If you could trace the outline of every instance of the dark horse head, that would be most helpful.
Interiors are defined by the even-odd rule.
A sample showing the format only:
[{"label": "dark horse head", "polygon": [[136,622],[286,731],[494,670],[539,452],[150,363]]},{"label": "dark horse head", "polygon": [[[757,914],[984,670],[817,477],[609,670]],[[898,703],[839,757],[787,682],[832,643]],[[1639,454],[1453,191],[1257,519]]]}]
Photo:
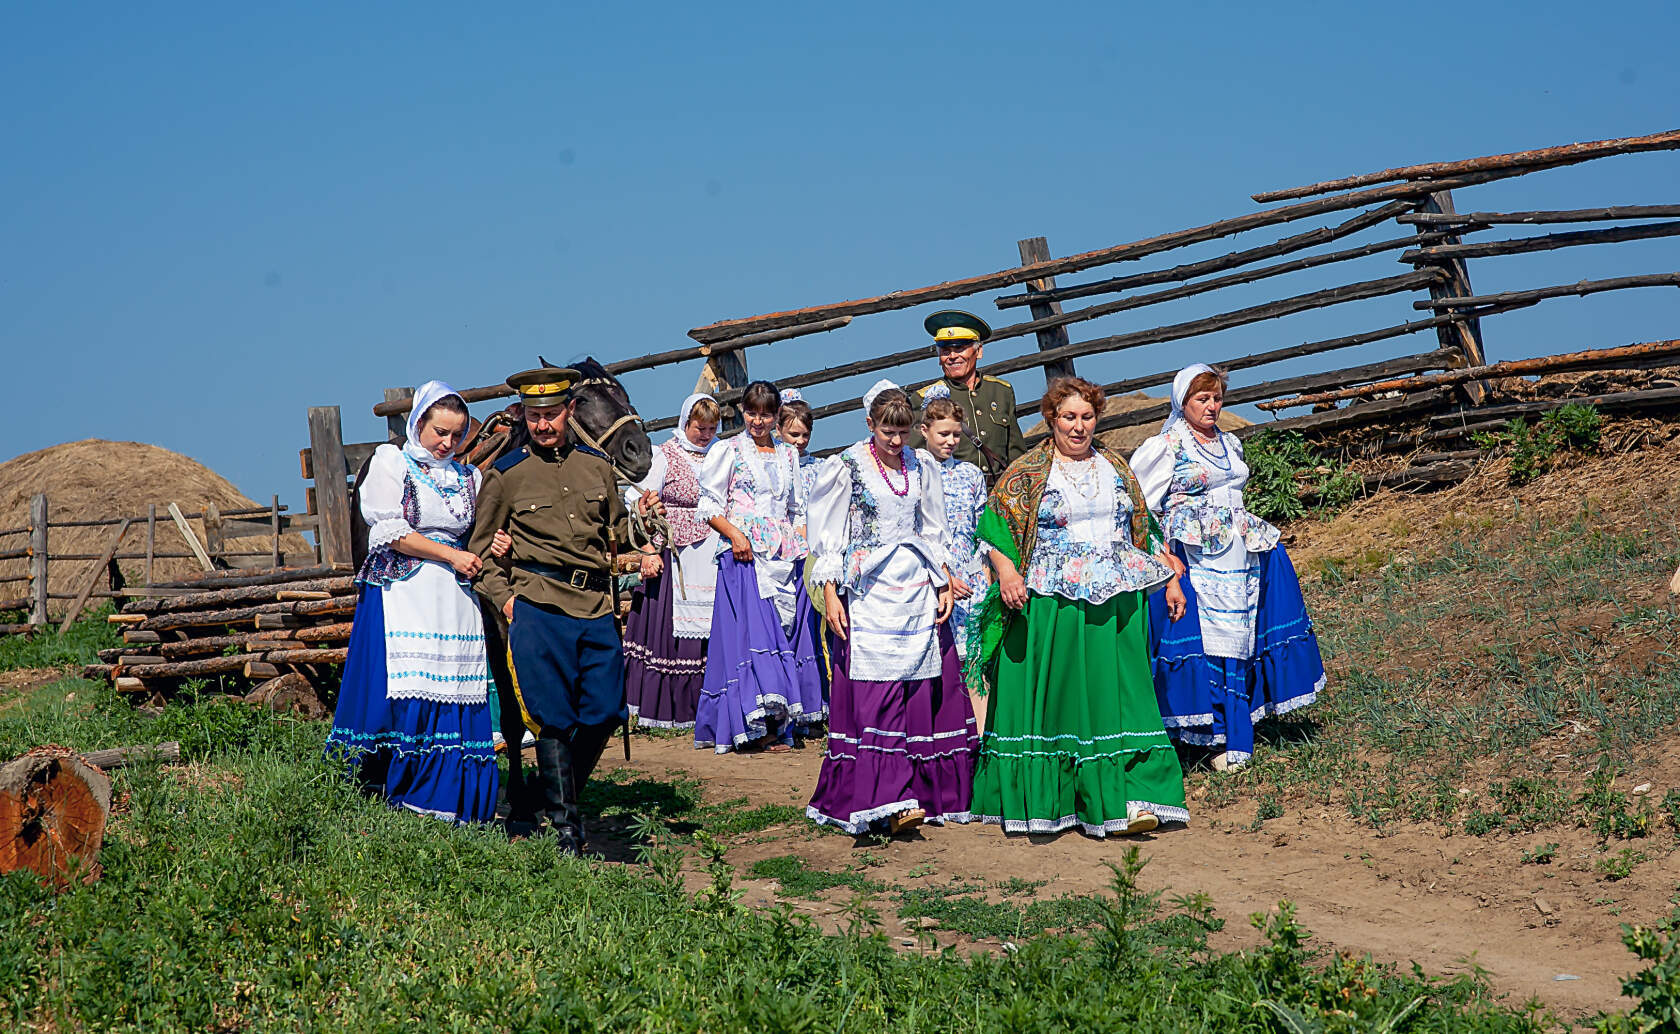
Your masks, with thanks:
[{"label": "dark horse head", "polygon": [[[652,445],[648,434],[623,385],[597,361],[587,357],[571,365],[580,373],[580,379],[573,391],[574,407],[568,432],[568,441],[575,445],[599,448],[616,467],[621,478],[636,483],[647,476],[652,463]],[[554,366],[539,356],[544,366]]]}]

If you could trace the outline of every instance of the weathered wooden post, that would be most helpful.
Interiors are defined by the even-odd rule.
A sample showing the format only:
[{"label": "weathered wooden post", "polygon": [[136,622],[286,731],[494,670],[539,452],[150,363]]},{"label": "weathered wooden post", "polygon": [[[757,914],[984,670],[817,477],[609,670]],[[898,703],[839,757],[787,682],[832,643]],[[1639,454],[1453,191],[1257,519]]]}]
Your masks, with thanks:
[{"label": "weathered wooden post", "polygon": [[348,477],[341,426],[341,415],[338,406],[312,407],[308,410],[312,464],[319,514],[318,535],[323,563],[350,565],[353,559],[349,506]]},{"label": "weathered wooden post", "polygon": [[29,532],[29,594],[31,601],[28,623],[37,626],[45,625],[48,620],[49,505],[46,494],[36,494],[31,498]]},{"label": "weathered wooden post", "polygon": [[154,503],[148,504],[147,521],[145,569],[145,583],[148,587],[154,584],[154,565],[156,545],[157,507]]},{"label": "weathered wooden post", "polygon": [[[1463,366],[1475,367],[1486,364],[1479,319],[1465,318],[1435,328],[1441,347],[1455,349],[1464,356]],[[1447,278],[1430,284],[1429,292],[1432,299],[1447,297],[1469,297],[1474,295],[1463,259],[1449,258],[1431,263],[1447,273]],[[1429,194],[1419,208],[1420,212],[1447,214],[1456,212],[1451,190]],[[1474,380],[1462,386],[1473,403],[1480,403],[1485,395],[1484,385]],[[1423,233],[1437,228],[1424,224],[1414,225],[1415,232]],[[1456,244],[1462,239],[1455,235],[1444,239],[1441,243]]]},{"label": "weathered wooden post", "polygon": [[281,537],[281,528],[282,524],[278,494],[273,494],[270,514],[272,538],[272,552],[271,556],[272,566],[277,569],[282,566]]},{"label": "weathered wooden post", "polygon": [[[1030,265],[1051,259],[1045,236],[1018,240],[1018,249],[1022,265]],[[1070,341],[1065,325],[1036,331],[1038,350],[1043,351],[1068,345]],[[1072,359],[1061,359],[1045,363],[1043,369],[1047,385],[1058,377],[1075,375]],[[1062,314],[1061,302],[1035,303],[1028,305],[1033,320]],[[1027,281],[1025,286],[1031,291],[1039,292],[1053,290],[1056,285],[1054,276]]]},{"label": "weathered wooden post", "polygon": [[[407,429],[407,414],[397,413],[386,416],[389,442],[400,444],[406,439]],[[385,388],[383,393],[385,402],[411,402],[415,394],[415,389],[411,387]]]}]

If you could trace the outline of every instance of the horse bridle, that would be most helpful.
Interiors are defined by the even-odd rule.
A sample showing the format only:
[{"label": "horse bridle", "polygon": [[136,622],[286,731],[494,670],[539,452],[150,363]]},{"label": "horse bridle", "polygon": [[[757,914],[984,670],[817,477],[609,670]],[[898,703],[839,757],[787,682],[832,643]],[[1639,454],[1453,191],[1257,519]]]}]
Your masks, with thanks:
[{"label": "horse bridle", "polygon": [[[592,435],[575,420],[568,420],[568,427],[586,445],[603,456],[612,467],[616,477],[623,483],[627,485],[634,483],[612,457],[604,446],[621,429],[632,423],[639,424],[643,422],[638,413],[632,408],[630,412],[614,421],[597,437]],[[592,385],[615,386],[613,381],[603,378],[593,378],[579,381],[574,388]]]}]

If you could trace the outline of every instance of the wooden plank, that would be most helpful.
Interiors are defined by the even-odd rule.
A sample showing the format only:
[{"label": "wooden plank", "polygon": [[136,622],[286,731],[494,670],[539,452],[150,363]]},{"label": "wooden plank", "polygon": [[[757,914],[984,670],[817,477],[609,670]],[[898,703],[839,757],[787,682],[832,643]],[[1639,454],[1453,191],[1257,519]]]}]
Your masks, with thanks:
[{"label": "wooden plank", "polygon": [[[1265,381],[1228,390],[1225,404],[1229,406],[1269,399],[1292,393],[1339,387],[1353,383],[1420,371],[1445,369],[1462,358],[1457,349],[1442,349],[1436,351],[1319,373]],[[1170,385],[1178,370],[1174,369],[1140,377],[1127,379],[1102,386],[1105,395],[1116,396],[1151,387]],[[1017,417],[1040,412],[1041,399],[1034,399],[1017,405]],[[1241,368],[1242,359],[1209,364],[1229,372]]]},{"label": "wooden plank", "polygon": [[1431,387],[1461,383],[1467,380],[1481,380],[1592,368],[1615,368],[1625,360],[1680,355],[1680,338],[1662,341],[1504,362],[1400,380],[1392,380],[1290,397],[1260,404],[1258,408],[1269,411],[1299,406],[1367,397],[1394,392],[1411,392]]},{"label": "wooden plank", "polygon": [[1493,171],[1547,168],[1577,163],[1607,156],[1680,147],[1680,129],[1662,133],[1578,143],[1455,161],[1425,163],[1403,166],[1296,187],[1251,194],[1252,199],[1261,203],[1305,197],[1397,180],[1415,180]]},{"label": "wooden plank", "polygon": [[44,494],[36,494],[30,500],[30,521],[29,566],[31,606],[27,621],[33,625],[45,625],[48,620],[47,610],[49,587],[49,510],[48,497]]},{"label": "wooden plank", "polygon": [[218,509],[212,504],[207,504],[202,524],[205,534],[205,543],[206,551],[213,559],[224,551],[225,547],[221,532],[221,523],[222,519]]},{"label": "wooden plank", "polygon": [[1555,250],[1562,248],[1674,236],[1680,235],[1680,221],[1663,222],[1534,236],[1495,241],[1434,245],[1407,252],[1400,257],[1401,262],[1421,263],[1447,259],[1497,256]]},{"label": "wooden plank", "polygon": [[[1437,329],[1437,338],[1443,348],[1457,347],[1460,351],[1466,366],[1478,366],[1486,363],[1479,320],[1466,314],[1464,318]],[[1431,284],[1428,289],[1431,299],[1472,294],[1467,269],[1461,259],[1446,258],[1431,264],[1448,275],[1445,280]],[[1421,210],[1436,213],[1450,213],[1456,210],[1450,190],[1425,197]],[[1485,396],[1485,387],[1478,382],[1472,381],[1465,384],[1466,395],[1473,404],[1480,404]],[[1457,237],[1447,237],[1448,243],[1456,243]],[[1419,235],[1426,231],[1419,227]]]},{"label": "wooden plank", "polygon": [[141,630],[126,630],[121,634],[125,644],[161,644],[161,634],[156,632]]},{"label": "wooden plank", "polygon": [[1290,236],[1271,244],[1235,251],[1219,257],[1180,265],[1167,269],[1106,279],[1078,285],[1063,286],[1044,292],[1002,296],[994,300],[999,309],[1031,304],[1036,300],[1047,302],[1063,301],[1164,283],[1183,281],[1306,249],[1345,237],[1412,210],[1416,203],[1411,201],[1396,201],[1362,213],[1335,226],[1323,227]]},{"label": "wooden plank", "polygon": [[281,670],[277,665],[263,661],[248,661],[243,668],[242,674],[248,679],[254,680],[275,678],[281,674]]},{"label": "wooden plank", "polygon": [[750,332],[841,316],[854,316],[908,308],[928,302],[955,298],[1120,261],[1127,261],[1178,248],[1294,220],[1401,198],[1416,199],[1441,190],[1455,189],[1536,170],[1524,169],[1511,171],[1495,171],[1388,186],[1250,214],[1030,266],[1020,266],[992,273],[866,298],[719,322],[690,330],[689,336],[703,342]]},{"label": "wooden plank", "polygon": [[157,508],[155,504],[148,504],[144,577],[146,585],[151,586],[154,582],[154,564],[156,549],[156,542]]},{"label": "wooden plank", "polygon": [[97,585],[99,578],[111,561],[130,525],[130,520],[124,519],[110,539],[102,557],[90,572],[74,600],[70,605],[59,628],[60,635],[67,632],[74,623]]},{"label": "wooden plank", "polygon": [[355,591],[354,576],[340,575],[323,578],[295,579],[278,582],[263,581],[252,585],[241,585],[180,594],[168,597],[138,600],[126,606],[125,613],[157,613],[219,607],[234,604],[277,601],[284,593],[298,591],[310,594],[307,599],[327,598],[333,594],[349,594]]},{"label": "wooden plank", "polygon": [[353,557],[345,450],[343,445],[339,407],[311,407],[308,412],[311,444],[316,472],[315,485],[322,520],[321,531],[322,555],[327,562],[350,564]]},{"label": "wooden plank", "polygon": [[1582,296],[1616,290],[1650,287],[1667,287],[1680,286],[1680,272],[1673,272],[1593,280],[1584,280],[1571,284],[1477,296],[1463,296],[1431,299],[1412,303],[1416,309],[1447,309],[1502,304],[1519,301],[1535,301],[1564,296]]},{"label": "wooden plank", "polygon": [[[745,335],[698,346],[692,346],[605,364],[605,369],[614,375],[710,357],[759,345],[840,329],[852,323],[849,316]],[[468,404],[514,396],[513,390],[502,384],[462,390],[460,394]],[[407,413],[412,403],[405,401],[379,402],[373,410],[375,416],[388,417]]]},{"label": "wooden plank", "polygon": [[1680,217],[1680,205],[1651,205],[1647,206],[1623,206],[1568,210],[1546,210],[1507,212],[1437,213],[1413,213],[1396,216],[1398,222],[1425,225],[1457,225],[1467,230],[1471,225],[1486,226],[1505,224],[1543,224],[1630,219]]},{"label": "wooden plank", "polygon": [[[386,417],[387,424],[388,442],[400,444],[406,440],[407,430],[406,421],[407,415],[412,408],[416,390],[412,387],[396,387],[383,389],[384,402],[389,406],[393,403],[401,404],[402,408]],[[347,469],[360,470],[361,461],[352,461],[347,457]]]},{"label": "wooden plank", "polygon": [[[1039,365],[1045,358],[1076,357],[1187,338],[1335,304],[1415,290],[1441,275],[1437,270],[1421,270],[1421,278],[1415,273],[1310,293],[1196,320],[1075,343],[1053,353],[1036,353],[985,365],[983,374],[999,375]],[[1385,339],[1452,322],[1455,316],[1398,325],[1359,335],[1300,345],[1274,353],[1268,361]],[[925,346],[870,360],[864,360],[777,382],[825,382],[912,362],[924,361],[928,354]],[[851,398],[812,409],[814,421],[862,409],[861,399]],[[674,418],[647,422],[649,432],[674,427]]]},{"label": "wooden plank", "polygon": [[349,565],[340,566],[324,564],[305,567],[289,568],[253,575],[246,575],[229,572],[217,572],[190,579],[160,583],[154,588],[179,590],[183,592],[194,592],[263,585],[276,585],[289,582],[330,577],[336,574],[351,573]]},{"label": "wooden plank", "polygon": [[278,495],[274,494],[272,498],[272,506],[270,516],[270,530],[272,541],[271,561],[273,568],[277,569],[282,566],[281,542],[282,526],[282,518]]},{"label": "wooden plank", "polygon": [[92,751],[81,754],[82,761],[105,770],[110,770],[142,762],[171,762],[179,760],[181,755],[181,745],[177,740],[152,745],[132,746]]},{"label": "wooden plank", "polygon": [[[1018,250],[1023,266],[1049,261],[1050,256],[1046,237],[1035,237],[1018,241]],[[1035,332],[1039,351],[1047,351],[1067,346],[1070,342],[1065,324],[1051,323]],[[1047,385],[1059,377],[1075,376],[1074,364],[1071,359],[1047,362],[1042,369]],[[1061,302],[1033,302],[1030,306],[1030,313],[1034,321],[1049,320],[1063,315]],[[1040,293],[1055,290],[1055,277],[1043,277],[1026,282],[1029,291]]]},{"label": "wooden plank", "polygon": [[[343,445],[344,462],[347,470],[359,470],[377,448],[386,442],[365,442]],[[313,448],[304,448],[299,451],[302,476],[306,481],[315,479]]]},{"label": "wooden plank", "polygon": [[203,570],[210,571],[214,569],[213,563],[187,522],[179,507],[176,503],[170,502],[167,507],[169,513],[181,535],[200,564]]},{"label": "wooden plank", "polygon": [[[1189,297],[1233,286],[1246,284],[1319,266],[1404,248],[1418,243],[1420,236],[1414,235],[1369,244],[1320,255],[1304,257],[1147,294],[1136,295],[1075,310],[1070,313],[1049,315],[1026,322],[1004,326],[995,330],[990,341],[1002,340],[1030,333],[1042,333],[1045,329],[1098,318],[1119,312]],[[1449,239],[1449,234],[1438,232],[1433,235],[1435,240]]]},{"label": "wooden plank", "polygon": [[1613,411],[1680,406],[1680,388],[1652,388],[1585,396],[1555,398],[1475,408],[1431,417],[1431,425],[1443,425],[1470,418],[1483,421],[1535,415],[1570,404],[1592,405],[1605,410]]},{"label": "wooden plank", "polygon": [[1234,432],[1240,439],[1265,430],[1320,432],[1344,429],[1419,413],[1437,408],[1448,401],[1451,396],[1447,389],[1437,388],[1415,394],[1361,403],[1341,409],[1309,414],[1256,424],[1241,428]]}]

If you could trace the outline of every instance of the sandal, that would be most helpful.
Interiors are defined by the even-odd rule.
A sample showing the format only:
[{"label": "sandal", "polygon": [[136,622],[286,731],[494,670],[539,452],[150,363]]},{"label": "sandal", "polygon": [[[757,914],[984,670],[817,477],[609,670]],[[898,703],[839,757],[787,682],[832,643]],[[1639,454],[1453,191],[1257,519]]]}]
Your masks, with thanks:
[{"label": "sandal", "polygon": [[1155,830],[1160,824],[1157,816],[1151,812],[1140,811],[1128,818],[1127,824],[1122,832],[1122,835],[1132,835],[1145,833]]},{"label": "sandal", "polygon": [[926,816],[925,811],[919,808],[910,808],[892,815],[889,820],[889,827],[890,833],[895,834],[918,827],[922,824]]}]

